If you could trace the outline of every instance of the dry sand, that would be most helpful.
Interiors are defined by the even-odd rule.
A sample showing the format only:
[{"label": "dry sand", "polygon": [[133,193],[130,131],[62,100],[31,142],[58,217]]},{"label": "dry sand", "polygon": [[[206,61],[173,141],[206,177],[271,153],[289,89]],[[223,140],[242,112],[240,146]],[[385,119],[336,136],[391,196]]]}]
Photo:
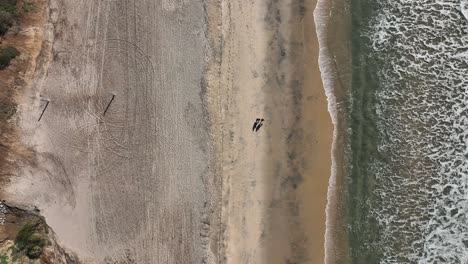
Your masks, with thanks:
[{"label": "dry sand", "polygon": [[[22,165],[22,170],[9,187],[18,202],[37,205],[63,245],[74,252],[86,263],[217,263],[217,256],[220,185],[215,177],[209,132],[211,125],[205,99],[206,83],[203,79],[204,72],[212,57],[206,31],[205,3],[197,1],[100,1],[50,0],[50,22],[54,30],[49,41],[54,41],[48,53],[44,52],[43,57],[50,59],[42,66],[47,70],[39,75],[20,108],[23,141],[34,149],[36,154],[32,161]],[[51,101],[41,121],[37,121],[44,104],[43,98]],[[117,95],[105,116],[103,112],[113,94]]]},{"label": "dry sand", "polygon": [[[223,160],[224,189],[223,202],[223,222],[226,228],[224,246],[227,263],[324,263],[325,210],[327,189],[330,172],[330,149],[332,137],[332,126],[318,67],[318,48],[312,12],[316,1],[288,1],[226,1],[223,6],[223,32],[224,40],[222,66],[224,135]],[[265,126],[256,133],[251,132],[252,124],[256,117],[265,119]]]}]

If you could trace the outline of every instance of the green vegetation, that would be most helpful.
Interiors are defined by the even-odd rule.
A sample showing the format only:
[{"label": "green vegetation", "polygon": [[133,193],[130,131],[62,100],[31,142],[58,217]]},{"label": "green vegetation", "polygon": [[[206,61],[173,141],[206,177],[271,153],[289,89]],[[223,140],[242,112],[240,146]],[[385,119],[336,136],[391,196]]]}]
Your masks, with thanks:
[{"label": "green vegetation", "polygon": [[16,4],[16,0],[0,0],[0,10],[3,11],[13,14],[17,14]]},{"label": "green vegetation", "polygon": [[11,46],[7,46],[5,47],[1,47],[0,50],[0,69],[3,69],[7,67],[12,59],[19,55],[19,53],[17,49]]},{"label": "green vegetation", "polygon": [[8,257],[5,255],[1,254],[0,257],[0,264],[8,264]]},{"label": "green vegetation", "polygon": [[42,254],[43,248],[46,244],[46,239],[38,232],[41,230],[38,230],[40,225],[37,222],[36,224],[32,223],[25,223],[21,228],[18,233],[12,248],[12,255],[16,258],[21,255],[25,255],[31,259],[36,259]]},{"label": "green vegetation", "polygon": [[13,103],[8,103],[1,106],[0,107],[0,120],[7,120],[11,118],[17,111],[17,105]]},{"label": "green vegetation", "polygon": [[26,1],[23,1],[22,3],[22,7],[23,11],[28,12],[35,11],[36,9],[36,7],[34,6],[35,5]]},{"label": "green vegetation", "polygon": [[13,24],[14,22],[14,15],[12,15],[12,14],[2,10],[0,10],[0,36],[4,35]]},{"label": "green vegetation", "polygon": [[0,0],[0,36],[3,36],[14,23],[15,21],[15,17],[17,16],[16,1],[17,0]]}]

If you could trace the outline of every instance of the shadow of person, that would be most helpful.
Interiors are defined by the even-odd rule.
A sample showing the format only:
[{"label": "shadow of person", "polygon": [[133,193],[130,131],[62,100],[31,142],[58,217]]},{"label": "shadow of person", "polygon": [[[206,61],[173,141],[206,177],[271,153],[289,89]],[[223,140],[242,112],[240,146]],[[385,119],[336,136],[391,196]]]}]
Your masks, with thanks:
[{"label": "shadow of person", "polygon": [[255,131],[256,133],[263,125],[263,123],[264,119],[261,119],[256,128]]},{"label": "shadow of person", "polygon": [[252,130],[252,131],[256,131],[255,130],[257,127],[260,121],[260,120],[261,119],[257,118],[253,125]]}]

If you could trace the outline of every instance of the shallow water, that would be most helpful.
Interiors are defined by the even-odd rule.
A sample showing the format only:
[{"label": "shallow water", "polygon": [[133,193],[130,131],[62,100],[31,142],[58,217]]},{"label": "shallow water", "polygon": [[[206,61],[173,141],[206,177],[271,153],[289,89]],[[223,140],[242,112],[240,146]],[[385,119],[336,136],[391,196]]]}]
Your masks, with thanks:
[{"label": "shallow water", "polygon": [[352,160],[349,178],[350,237],[351,257],[352,263],[468,263],[468,145],[468,38],[468,1],[452,0],[351,0],[353,23],[353,71],[351,123],[351,138]]}]

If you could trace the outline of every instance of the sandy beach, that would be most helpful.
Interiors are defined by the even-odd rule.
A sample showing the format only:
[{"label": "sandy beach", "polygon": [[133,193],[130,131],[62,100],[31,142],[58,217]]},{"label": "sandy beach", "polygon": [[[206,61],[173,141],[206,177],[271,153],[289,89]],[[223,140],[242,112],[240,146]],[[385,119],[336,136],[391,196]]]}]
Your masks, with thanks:
[{"label": "sandy beach", "polygon": [[[330,156],[332,133],[332,126],[318,66],[318,46],[313,18],[315,1],[305,1],[302,6],[299,1],[257,1],[250,3],[225,3],[223,11],[223,32],[225,39],[222,64],[223,104],[224,137],[223,158],[224,192],[223,199],[223,222],[226,228],[224,246],[227,263],[324,263],[325,212],[327,188],[331,165]],[[250,131],[255,118],[265,118],[265,126],[256,133]]]},{"label": "sandy beach", "polygon": [[[326,210],[333,130],[318,64],[319,51],[313,14],[316,1],[206,1],[202,2],[178,1],[60,1],[50,0],[43,50],[32,86],[28,89],[19,106],[19,123],[22,143],[32,151],[31,159],[18,163],[20,168],[6,190],[6,195],[17,203],[36,206],[55,233],[60,244],[77,255],[83,263],[324,263]],[[251,130],[256,117],[265,120],[258,133]],[[48,101],[49,105],[40,122],[36,120]]]}]

